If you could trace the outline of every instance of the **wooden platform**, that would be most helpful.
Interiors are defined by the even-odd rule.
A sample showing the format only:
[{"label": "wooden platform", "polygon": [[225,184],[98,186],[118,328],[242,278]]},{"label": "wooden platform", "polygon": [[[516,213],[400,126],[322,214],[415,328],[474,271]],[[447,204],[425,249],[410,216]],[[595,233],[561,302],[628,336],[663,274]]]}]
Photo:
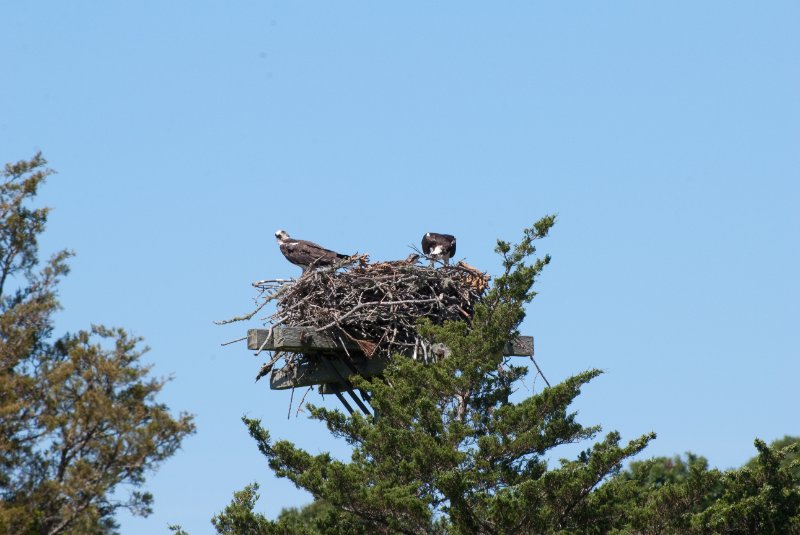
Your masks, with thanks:
[{"label": "wooden platform", "polygon": [[[271,337],[268,329],[248,329],[247,345],[250,350],[262,350],[291,352],[303,354],[296,363],[272,370],[270,377],[270,388],[280,390],[315,385],[342,384],[353,374],[369,377],[379,375],[389,362],[384,356],[366,357],[357,344],[348,340],[343,341],[336,339],[325,333],[316,333],[312,328],[277,326],[272,330]],[[521,336],[504,347],[504,354],[508,356],[532,356],[534,351],[533,336]],[[350,358],[343,358],[343,344]],[[438,349],[446,354],[449,350],[442,347]]]}]

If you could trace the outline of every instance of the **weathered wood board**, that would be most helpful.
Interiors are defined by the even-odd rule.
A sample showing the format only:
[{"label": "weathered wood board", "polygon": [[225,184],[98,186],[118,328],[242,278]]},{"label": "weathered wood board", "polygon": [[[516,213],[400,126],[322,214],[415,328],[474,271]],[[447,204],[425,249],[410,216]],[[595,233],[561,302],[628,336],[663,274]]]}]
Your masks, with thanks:
[{"label": "weathered wood board", "polygon": [[[381,356],[369,358],[364,356],[357,344],[348,340],[343,342],[350,354],[349,365],[342,360],[347,356],[331,356],[331,352],[342,352],[342,342],[325,333],[316,333],[311,328],[276,326],[269,337],[269,329],[252,329],[248,331],[248,349],[295,352],[304,354],[292,364],[279,369],[273,369],[270,376],[270,388],[277,390],[316,385],[339,383],[356,373],[364,377],[372,377],[380,374],[388,363],[388,358]],[[521,336],[503,349],[506,356],[532,356],[534,349],[534,342],[532,336]]]},{"label": "weathered wood board", "polygon": [[[295,364],[272,370],[270,377],[270,389],[279,390],[323,384],[338,383],[350,377],[354,372],[340,359],[318,355],[310,356],[305,355],[295,360]],[[360,376],[369,377],[379,375],[388,364],[388,360],[384,357],[377,357],[372,359],[357,359],[352,363]],[[326,359],[330,367],[321,360]]]},{"label": "weathered wood board", "polygon": [[[271,339],[267,340],[269,329],[248,329],[247,346],[249,350],[276,350],[294,352],[310,352],[342,349],[342,341],[347,351],[353,353],[360,353],[360,348],[356,343],[346,339],[338,340],[326,333],[320,332],[314,332],[313,328],[283,326],[279,325],[273,329]],[[529,356],[533,354],[534,349],[532,336],[520,336],[514,341],[508,343],[504,349],[504,354],[510,356]]]},{"label": "weathered wood board", "polygon": [[271,339],[267,340],[269,329],[248,329],[248,349],[255,350],[276,350],[292,352],[304,352],[334,350],[342,350],[342,341],[347,351],[360,352],[359,345],[343,337],[341,341],[323,332],[316,332],[311,328],[279,326],[273,329]]}]

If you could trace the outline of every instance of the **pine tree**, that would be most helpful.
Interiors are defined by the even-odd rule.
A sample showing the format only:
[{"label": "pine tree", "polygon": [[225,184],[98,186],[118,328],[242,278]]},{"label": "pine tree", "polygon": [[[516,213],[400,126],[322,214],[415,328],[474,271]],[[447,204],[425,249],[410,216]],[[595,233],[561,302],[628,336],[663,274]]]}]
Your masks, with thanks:
[{"label": "pine tree", "polygon": [[[56,293],[59,280],[68,273],[69,252],[61,251],[42,264],[39,258],[37,237],[44,231],[49,209],[29,207],[39,188],[51,173],[40,153],[34,158],[5,166],[0,184],[0,533],[103,534],[115,532],[114,512],[123,507],[138,515],[148,515],[153,496],[141,490],[147,472],[175,453],[184,437],[193,432],[192,417],[182,413],[175,419],[156,398],[166,381],[150,377],[150,367],[139,363],[144,350],[140,338],[131,337],[122,329],[93,325],[91,329],[53,339],[53,316],[60,306]],[[135,489],[125,496],[121,485]]]}]

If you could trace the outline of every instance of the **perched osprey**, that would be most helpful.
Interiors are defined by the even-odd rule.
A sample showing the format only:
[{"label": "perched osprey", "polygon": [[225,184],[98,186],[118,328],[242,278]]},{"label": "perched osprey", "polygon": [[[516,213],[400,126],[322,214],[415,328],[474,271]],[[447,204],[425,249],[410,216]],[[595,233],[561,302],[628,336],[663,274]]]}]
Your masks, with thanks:
[{"label": "perched osprey", "polygon": [[319,245],[310,241],[294,239],[290,237],[286,231],[282,230],[277,230],[275,236],[281,251],[288,261],[302,268],[303,272],[319,267],[328,266],[334,264],[337,260],[349,258],[349,256],[337,253],[334,251],[326,249]]},{"label": "perched osprey", "polygon": [[456,239],[453,235],[428,232],[422,237],[422,251],[431,261],[431,266],[435,260],[439,260],[443,261],[444,265],[448,265],[449,259],[455,255],[456,251]]}]

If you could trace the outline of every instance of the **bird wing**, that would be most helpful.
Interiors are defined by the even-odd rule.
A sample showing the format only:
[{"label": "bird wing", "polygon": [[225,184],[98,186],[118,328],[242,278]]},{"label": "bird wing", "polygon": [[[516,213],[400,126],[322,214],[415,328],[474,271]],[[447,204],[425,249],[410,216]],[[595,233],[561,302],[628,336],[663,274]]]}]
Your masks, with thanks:
[{"label": "bird wing", "polygon": [[290,262],[302,266],[308,266],[314,264],[318,265],[332,262],[340,255],[334,251],[325,248],[315,243],[304,240],[295,240],[281,245],[281,250]]},{"label": "bird wing", "polygon": [[429,255],[432,247],[434,245],[434,241],[430,235],[424,235],[421,243],[423,252],[425,255]]}]

